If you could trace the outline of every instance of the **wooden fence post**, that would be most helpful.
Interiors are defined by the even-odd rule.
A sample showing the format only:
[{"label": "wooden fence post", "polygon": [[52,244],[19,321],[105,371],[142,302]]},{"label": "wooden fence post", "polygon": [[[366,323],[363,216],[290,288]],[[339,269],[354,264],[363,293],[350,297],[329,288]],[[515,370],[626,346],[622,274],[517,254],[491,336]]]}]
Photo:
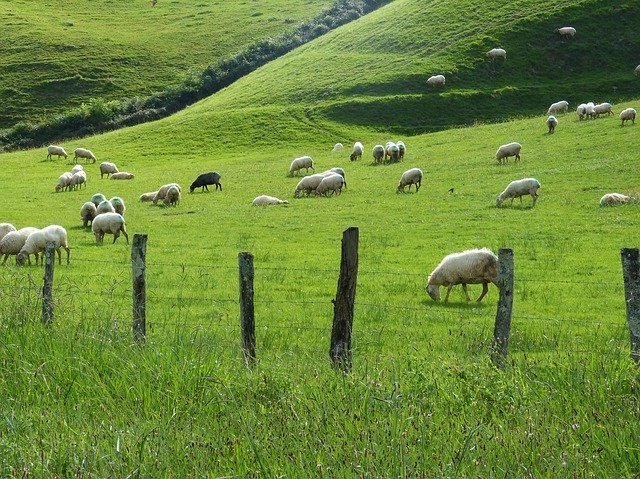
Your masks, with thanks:
[{"label": "wooden fence post", "polygon": [[501,248],[499,251],[499,286],[500,290],[494,330],[494,336],[491,351],[491,357],[495,366],[501,368],[507,359],[512,313],[514,286],[514,257],[512,249]]},{"label": "wooden fence post", "polygon": [[44,282],[42,292],[42,322],[46,325],[51,324],[54,320],[52,292],[55,260],[55,241],[47,241],[45,248],[45,263]]},{"label": "wooden fence post", "polygon": [[256,358],[255,314],[254,311],[254,267],[253,262],[254,256],[249,252],[242,252],[238,254],[239,276],[239,290],[240,312],[242,350],[243,358],[246,366],[250,367],[255,364]]},{"label": "wooden fence post", "polygon": [[631,357],[637,364],[640,360],[640,249],[623,248],[621,253],[625,292],[626,311],[630,332]]},{"label": "wooden fence post", "polygon": [[337,289],[336,298],[334,302],[334,314],[330,350],[330,357],[334,368],[340,368],[344,372],[350,372],[352,365],[351,339],[358,268],[358,254],[359,232],[358,227],[351,227],[343,232],[340,272]]},{"label": "wooden fence post", "polygon": [[133,338],[136,343],[144,344],[146,337],[146,252],[147,234],[135,234],[133,239],[131,256],[133,281],[133,322],[132,326],[133,332]]}]

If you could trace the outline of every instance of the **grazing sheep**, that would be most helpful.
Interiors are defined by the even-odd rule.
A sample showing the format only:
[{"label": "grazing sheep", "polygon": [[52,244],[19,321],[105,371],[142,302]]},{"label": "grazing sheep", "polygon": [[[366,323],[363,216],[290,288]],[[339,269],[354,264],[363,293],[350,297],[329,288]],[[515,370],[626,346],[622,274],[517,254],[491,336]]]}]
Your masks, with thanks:
[{"label": "grazing sheep", "polygon": [[128,245],[129,242],[125,226],[125,220],[122,215],[113,212],[111,213],[107,213],[97,216],[92,223],[92,231],[96,240],[96,244],[103,244],[104,234],[114,234],[113,245],[122,232],[125,237]]},{"label": "grazing sheep", "polygon": [[508,157],[515,156],[515,161],[521,160],[520,154],[521,148],[521,144],[514,142],[509,143],[499,147],[496,153],[496,159],[500,164],[508,162]]},{"label": "grazing sheep", "polygon": [[610,103],[604,102],[605,103],[597,104],[594,108],[595,116],[598,116],[605,113],[609,116],[615,115],[612,109],[612,105]]},{"label": "grazing sheep", "polygon": [[586,115],[586,109],[587,105],[583,103],[577,107],[576,112],[579,118],[579,120],[583,120]]},{"label": "grazing sheep", "polygon": [[127,172],[119,172],[115,173],[112,173],[110,179],[113,180],[129,180],[134,178],[134,174]]},{"label": "grazing sheep", "polygon": [[153,199],[152,200],[154,204],[157,204],[157,201],[162,200],[164,200],[165,197],[167,192],[172,186],[176,186],[181,193],[181,186],[176,183],[170,183],[162,186],[160,188],[156,193]]},{"label": "grazing sheep", "polygon": [[344,179],[341,175],[336,173],[333,173],[329,175],[324,177],[318,186],[315,191],[316,195],[322,195],[327,196],[328,193],[340,195],[342,188],[344,184]]},{"label": "grazing sheep", "polygon": [[96,213],[96,216],[101,215],[107,213],[115,213],[115,209],[109,200],[104,200],[98,205]]},{"label": "grazing sheep", "polygon": [[92,152],[90,150],[82,148],[76,148],[74,151],[74,160],[78,159],[79,158],[83,158],[87,160],[92,160],[92,164],[96,162],[96,158]]},{"label": "grazing sheep", "polygon": [[588,102],[585,106],[585,116],[593,118],[595,118],[596,115],[595,110],[595,104],[592,102]]},{"label": "grazing sheep", "polygon": [[181,194],[180,190],[177,186],[173,185],[168,189],[166,194],[163,200],[164,206],[177,206],[179,203],[181,198]]},{"label": "grazing sheep", "polygon": [[294,197],[298,198],[302,192],[305,192],[307,196],[317,188],[324,177],[324,174],[315,174],[303,177],[298,183],[294,191]]},{"label": "grazing sheep", "polygon": [[201,187],[201,192],[208,191],[208,185],[215,185],[215,190],[220,189],[222,192],[222,186],[220,182],[221,177],[219,173],[215,172],[207,172],[199,175],[194,182],[190,185],[190,193],[193,193],[196,188]]},{"label": "grazing sheep", "polygon": [[97,210],[95,205],[91,201],[85,202],[81,208],[80,212],[80,216],[83,222],[83,227],[87,227],[93,220],[97,214]]},{"label": "grazing sheep", "polygon": [[345,188],[347,187],[345,170],[339,167],[334,167],[324,173],[336,173],[342,176],[344,181],[344,186]]},{"label": "grazing sheep", "polygon": [[380,146],[379,144],[374,146],[372,152],[374,161],[377,163],[382,162],[382,161],[385,156],[385,149],[381,144]]},{"label": "grazing sheep", "polygon": [[550,115],[546,121],[546,125],[547,125],[549,130],[548,133],[550,134],[554,133],[555,129],[558,125],[558,121],[555,116],[551,115]]},{"label": "grazing sheep", "polygon": [[561,101],[551,104],[547,112],[548,115],[555,113],[565,113],[568,111],[568,107],[569,103],[566,101]]},{"label": "grazing sheep", "polygon": [[560,34],[563,37],[572,37],[576,34],[576,29],[573,27],[562,27],[557,29],[556,28],[555,32]]},{"label": "grazing sheep", "polygon": [[69,185],[69,189],[74,190],[77,188],[81,189],[82,185],[84,184],[86,190],[87,184],[87,176],[85,171],[81,170],[82,171],[78,171],[72,175]]},{"label": "grazing sheep", "polygon": [[640,78],[640,65],[638,65],[634,70],[634,74],[635,76],[639,76]]},{"label": "grazing sheep", "polygon": [[411,185],[416,185],[416,193],[418,192],[420,187],[423,176],[422,170],[418,168],[413,168],[406,171],[402,174],[401,178],[397,187],[397,192],[405,192],[405,188],[408,184],[410,192]]},{"label": "grazing sheep", "polygon": [[386,147],[385,152],[385,159],[386,161],[388,157],[391,162],[395,162],[399,161],[400,156],[400,152],[399,148],[395,143],[389,142]]},{"label": "grazing sheep", "polygon": [[399,160],[402,160],[404,158],[406,151],[406,147],[403,141],[399,141],[395,144],[398,148],[399,152],[398,154]]},{"label": "grazing sheep", "polygon": [[9,223],[0,223],[0,240],[8,233],[16,231],[16,230],[15,226]]},{"label": "grazing sheep", "polygon": [[357,141],[354,144],[350,158],[351,161],[355,161],[359,159],[361,159],[364,149],[363,145],[362,143]]},{"label": "grazing sheep", "polygon": [[153,201],[155,197],[158,192],[156,191],[152,192],[142,193],[144,194],[140,195],[139,200],[141,202],[148,202]]},{"label": "grazing sheep", "polygon": [[115,163],[109,162],[102,162],[99,167],[101,176],[101,180],[103,178],[106,173],[107,177],[108,178],[111,174],[115,173],[118,173],[119,171]]},{"label": "grazing sheep", "polygon": [[601,207],[611,206],[628,203],[630,201],[631,197],[618,193],[609,193],[602,196],[599,203]]},{"label": "grazing sheep", "polygon": [[124,201],[121,197],[114,197],[109,200],[109,201],[112,205],[116,213],[120,214],[120,215],[124,216],[126,209]]},{"label": "grazing sheep", "polygon": [[[36,257],[36,264],[38,264],[38,253],[44,253],[46,246],[47,242],[51,241],[55,241],[55,250],[58,254],[59,264],[61,264],[61,248],[65,249],[67,253],[67,264],[70,264],[70,250],[67,239],[67,232],[62,226],[56,225],[51,225],[39,230],[32,232],[28,237],[16,258],[17,264],[23,266],[29,259],[29,255],[33,253]],[[44,254],[41,254],[41,263],[44,264]]]},{"label": "grazing sheep", "polygon": [[72,168],[71,173],[73,174],[77,173],[79,171],[84,171],[83,165],[77,164]]},{"label": "grazing sheep", "polygon": [[435,301],[440,301],[439,286],[447,286],[447,292],[444,300],[445,304],[454,285],[461,284],[467,300],[470,301],[466,284],[483,284],[482,292],[476,302],[480,302],[488,292],[488,284],[492,283],[498,287],[499,263],[497,256],[487,248],[464,251],[447,255],[433,271],[429,276],[426,289],[430,297]]},{"label": "grazing sheep", "polygon": [[500,58],[506,60],[506,52],[504,49],[500,48],[494,48],[486,52],[486,56],[493,59]]},{"label": "grazing sheep", "polygon": [[289,173],[291,177],[296,172],[305,167],[307,174],[310,167],[315,174],[315,170],[313,166],[313,159],[309,156],[305,156],[294,159],[291,163]]},{"label": "grazing sheep", "polygon": [[55,187],[55,192],[58,192],[63,191],[66,189],[70,189],[72,179],[73,175],[69,172],[66,172],[61,175],[60,175],[57,183]]},{"label": "grazing sheep", "polygon": [[440,74],[436,75],[434,75],[429,77],[426,82],[428,85],[433,86],[444,86],[446,81],[445,76]]},{"label": "grazing sheep", "polygon": [[53,154],[54,155],[58,157],[58,160],[62,155],[66,160],[68,156],[68,155],[64,148],[59,146],[53,145],[49,145],[47,148],[47,159],[52,159]]},{"label": "grazing sheep", "polygon": [[106,200],[106,196],[101,193],[97,193],[92,196],[90,200],[96,207],[98,207],[100,203]]},{"label": "grazing sheep", "polygon": [[633,125],[634,123],[635,125],[636,111],[634,108],[627,108],[620,113],[621,125],[622,126],[624,126],[625,121],[631,120]]},{"label": "grazing sheep", "polygon": [[524,178],[526,179],[517,180],[510,182],[506,188],[496,199],[496,206],[500,206],[505,200],[511,198],[511,206],[513,203],[513,198],[519,198],[522,205],[522,196],[529,194],[533,200],[533,205],[534,207],[539,196],[537,192],[541,185],[539,181],[533,178]]},{"label": "grazing sheep", "polygon": [[[3,264],[5,264],[9,255],[17,255],[24,245],[29,235],[33,232],[38,231],[38,229],[33,227],[26,227],[19,230],[7,233],[0,241],[0,254],[4,254]],[[30,258],[27,258],[30,265]]]},{"label": "grazing sheep", "polygon": [[335,152],[339,152],[343,150],[344,147],[342,143],[336,143],[331,151],[335,153]]},{"label": "grazing sheep", "polygon": [[252,202],[252,206],[276,205],[284,204],[288,204],[288,201],[278,199],[278,198],[266,195],[262,195],[255,198]]}]

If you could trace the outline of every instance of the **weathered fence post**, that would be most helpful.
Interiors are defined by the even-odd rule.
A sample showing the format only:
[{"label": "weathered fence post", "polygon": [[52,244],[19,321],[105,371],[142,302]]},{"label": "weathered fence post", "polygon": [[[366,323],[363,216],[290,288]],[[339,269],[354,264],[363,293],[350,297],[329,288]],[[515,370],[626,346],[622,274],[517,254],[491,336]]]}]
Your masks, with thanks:
[{"label": "weathered fence post", "polygon": [[133,239],[131,256],[133,281],[133,323],[132,325],[134,341],[140,344],[144,344],[146,337],[146,252],[147,234],[135,234]]},{"label": "weathered fence post", "polygon": [[494,336],[491,348],[491,357],[495,366],[500,368],[504,365],[508,352],[508,345],[510,332],[512,313],[514,286],[514,258],[512,249],[501,248],[499,251],[499,298],[494,329]]},{"label": "weathered fence post", "polygon": [[42,322],[46,325],[51,324],[54,320],[52,292],[55,260],[55,241],[47,241],[45,248],[45,265],[44,282],[42,292]]},{"label": "weathered fence post", "polygon": [[350,372],[352,365],[351,336],[353,320],[358,268],[358,254],[359,232],[358,227],[351,227],[343,232],[340,274],[334,306],[334,314],[330,350],[330,357],[334,368],[340,368],[344,372]]},{"label": "weathered fence post", "polygon": [[626,310],[630,333],[631,357],[636,363],[640,361],[640,249],[622,248],[621,253],[625,292]]},{"label": "weathered fence post", "polygon": [[256,362],[256,347],[254,301],[254,267],[253,262],[254,256],[249,252],[242,252],[238,254],[239,276],[239,290],[240,312],[242,350],[243,358],[246,366],[251,367]]}]

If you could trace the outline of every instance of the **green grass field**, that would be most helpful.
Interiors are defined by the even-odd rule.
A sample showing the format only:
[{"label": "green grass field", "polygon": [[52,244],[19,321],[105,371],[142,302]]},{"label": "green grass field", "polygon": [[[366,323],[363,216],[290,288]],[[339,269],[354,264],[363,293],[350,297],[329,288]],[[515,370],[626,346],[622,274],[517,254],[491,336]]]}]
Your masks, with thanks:
[{"label": "green grass field", "polygon": [[[605,10],[613,21],[631,21],[638,8],[629,2],[610,9],[602,2],[519,1],[507,5],[461,0],[448,3],[399,0],[269,64],[212,97],[162,121],[64,143],[68,152],[81,145],[137,176],[131,181],[100,180],[97,165],[88,165],[88,189],[54,194],[56,178],[73,163],[47,159],[44,148],[1,155],[2,219],[19,227],[61,224],[68,230],[72,264],[55,267],[55,321],[48,330],[39,323],[42,268],[17,268],[11,258],[0,271],[0,476],[14,477],[636,477],[640,472],[637,370],[630,362],[619,248],[638,246],[639,205],[600,209],[597,202],[606,191],[638,194],[639,125],[621,127],[617,116],[579,122],[575,114],[560,115],[556,134],[546,134],[545,109],[566,89],[592,85],[582,71],[567,71],[563,83],[553,76],[526,74],[508,100],[492,90],[509,88],[519,74],[492,69],[519,67],[528,45],[554,25],[571,23],[570,11],[590,26]],[[516,287],[509,361],[503,372],[493,369],[488,357],[498,294],[493,286],[483,304],[467,303],[457,288],[447,305],[430,301],[424,290],[428,273],[450,252],[481,246],[514,248]],[[96,247],[91,231],[81,228],[79,208],[94,192],[125,198],[128,233],[148,233],[148,341],[143,349],[131,344],[131,249],[122,239]],[[359,273],[354,326],[354,371],[346,376],[331,371],[328,353],[342,231],[351,225],[360,227]],[[255,253],[257,365],[251,372],[243,366],[240,354],[237,255],[241,250]],[[346,170],[348,188],[338,197],[293,199],[297,178],[287,176],[290,160],[306,153],[314,157],[317,172],[339,165]],[[472,84],[497,103],[473,126],[431,132],[430,105],[454,95],[458,106],[476,105],[474,92],[463,102],[463,91]],[[495,208],[495,198],[511,180],[532,176],[542,183],[538,204]],[[174,180],[184,187],[179,207],[165,208],[135,201],[139,195]],[[505,31],[514,42],[505,66],[488,65],[481,54],[498,41],[498,20],[514,18]],[[400,164],[374,165],[369,154],[374,144],[403,139],[408,153]],[[188,186],[199,173],[212,170],[222,174],[223,192],[188,194]],[[425,175],[420,193],[396,194],[396,185],[403,170],[419,166]],[[521,162],[499,166],[493,157],[498,146],[511,140],[523,144]],[[456,69],[443,93],[424,92],[428,74]],[[251,200],[262,193],[290,200],[284,207],[252,208]],[[617,84],[630,55],[620,54],[602,84]],[[476,111],[470,106],[466,117],[454,114],[435,129],[474,122]],[[614,111],[640,106],[639,96],[622,90]],[[365,144],[365,157],[356,163],[348,160],[350,145],[357,139]],[[448,53],[440,61],[426,40],[437,32]],[[582,38],[594,45],[596,33],[580,30],[570,47],[583,50]],[[386,20],[414,18],[405,28],[383,29]],[[573,93],[571,103],[608,100],[599,96]],[[545,96],[526,96],[527,86],[539,85]],[[342,153],[330,153],[338,140],[348,146]],[[396,88],[414,75],[415,87]],[[615,53],[628,44],[606,42]]]}]

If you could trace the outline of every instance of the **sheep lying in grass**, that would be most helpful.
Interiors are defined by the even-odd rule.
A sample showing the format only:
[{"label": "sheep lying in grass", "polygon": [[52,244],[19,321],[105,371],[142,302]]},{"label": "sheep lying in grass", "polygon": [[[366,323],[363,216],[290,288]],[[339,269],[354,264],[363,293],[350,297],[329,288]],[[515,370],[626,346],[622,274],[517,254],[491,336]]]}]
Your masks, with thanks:
[{"label": "sheep lying in grass", "polygon": [[437,74],[439,75],[434,75],[429,77],[426,82],[428,85],[433,86],[444,86],[446,82],[445,76],[441,74]]},{"label": "sheep lying in grass", "polygon": [[119,171],[115,163],[109,162],[102,162],[99,167],[101,176],[101,180],[105,175],[107,175],[107,179],[111,174],[115,173],[118,173]]},{"label": "sheep lying in grass", "polygon": [[568,111],[568,107],[569,103],[566,101],[558,101],[560,102],[552,103],[547,112],[548,115],[555,113],[565,113]]},{"label": "sheep lying in grass", "polygon": [[511,198],[511,206],[513,203],[514,198],[520,198],[520,202],[522,205],[522,196],[529,195],[533,198],[533,206],[535,206],[538,198],[538,190],[541,186],[540,182],[534,178],[524,178],[524,179],[512,181],[500,195],[496,199],[496,206],[500,206],[507,199]]},{"label": "sheep lying in grass", "polygon": [[374,162],[378,163],[382,162],[385,156],[385,148],[381,145],[378,144],[373,147],[372,153],[374,161]]},{"label": "sheep lying in grass", "polygon": [[555,129],[558,125],[558,121],[555,116],[551,115],[547,118],[546,124],[548,128],[548,133],[550,134],[554,133]]},{"label": "sheep lying in grass", "polygon": [[555,30],[555,32],[559,34],[563,37],[573,37],[576,33],[576,29],[573,27],[562,27]]},{"label": "sheep lying in grass", "polygon": [[507,163],[509,157],[514,156],[516,161],[520,160],[521,144],[516,142],[512,142],[499,147],[495,155],[496,159],[500,164]]},{"label": "sheep lying in grass", "polygon": [[87,227],[91,223],[95,217],[97,213],[96,207],[93,203],[89,201],[90,202],[85,202],[81,208],[80,212],[80,216],[83,222],[83,227]]},{"label": "sheep lying in grass", "polygon": [[506,52],[504,49],[500,48],[494,48],[490,50],[485,54],[485,55],[490,58],[494,59],[501,58],[505,60],[506,60]]},{"label": "sheep lying in grass", "polygon": [[181,193],[181,188],[179,184],[175,183],[170,183],[168,184],[162,185],[156,193],[153,199],[152,200],[154,204],[157,204],[157,201],[162,200],[164,200],[168,190],[173,186],[176,186]]},{"label": "sheep lying in grass", "polygon": [[621,125],[622,126],[624,126],[625,121],[627,121],[631,120],[633,125],[634,123],[635,125],[636,111],[634,108],[627,108],[620,113]]},{"label": "sheep lying in grass", "polygon": [[355,161],[359,159],[361,159],[364,149],[363,144],[358,141],[354,143],[350,157],[350,161]]},{"label": "sheep lying in grass", "polygon": [[59,176],[58,181],[54,189],[56,193],[57,192],[71,189],[70,188],[73,175],[69,172],[65,172]]},{"label": "sheep lying in grass", "polygon": [[0,223],[0,240],[8,233],[16,231],[16,230],[15,226],[9,223]]},{"label": "sheep lying in grass", "polygon": [[305,156],[294,159],[291,163],[289,173],[290,176],[304,168],[308,174],[309,167],[315,174],[315,171],[312,158],[309,156]]},{"label": "sheep lying in grass", "polygon": [[470,250],[451,254],[445,257],[429,276],[426,289],[430,297],[435,301],[440,301],[439,286],[447,286],[447,292],[444,300],[445,304],[454,285],[461,284],[467,300],[470,301],[466,284],[483,284],[482,292],[476,302],[480,302],[488,292],[488,284],[493,283],[498,287],[499,264],[497,256],[487,248]]},{"label": "sheep lying in grass", "polygon": [[92,152],[90,150],[82,148],[76,148],[74,151],[74,160],[78,159],[79,158],[83,158],[87,160],[92,160],[92,164],[96,162],[96,158]]},{"label": "sheep lying in grass", "polygon": [[[28,237],[16,258],[18,265],[24,265],[29,259],[30,254],[36,255],[36,264],[38,264],[38,253],[44,253],[47,242],[55,241],[55,250],[58,254],[59,264],[61,264],[61,248],[65,249],[67,253],[67,264],[70,264],[70,250],[67,239],[67,232],[62,226],[56,225],[51,225],[39,230],[32,232]],[[41,263],[44,264],[44,254],[41,255]]]},{"label": "sheep lying in grass", "polygon": [[599,203],[601,207],[611,206],[628,203],[632,198],[623,194],[617,193],[608,193],[601,198]]},{"label": "sheep lying in grass", "polygon": [[52,159],[53,154],[54,155],[58,157],[58,160],[62,155],[66,160],[68,156],[68,155],[64,148],[56,145],[49,145],[47,148],[47,159]]},{"label": "sheep lying in grass", "polygon": [[[37,228],[31,227],[26,227],[19,230],[8,232],[0,241],[0,254],[4,256],[3,263],[4,265],[10,255],[18,255],[20,252],[30,234],[38,230]],[[31,264],[30,259],[27,257],[29,264]]]},{"label": "sheep lying in grass", "polygon": [[255,198],[252,202],[252,206],[258,206],[275,205],[288,204],[288,201],[278,199],[278,198],[266,195],[262,195]]},{"label": "sheep lying in grass", "polygon": [[609,103],[605,102],[595,105],[594,110],[595,116],[598,116],[605,113],[609,116],[615,115],[612,109],[612,105]]},{"label": "sheep lying in grass", "polygon": [[207,172],[199,175],[190,186],[190,193],[193,193],[196,188],[200,187],[202,192],[209,191],[208,185],[215,185],[215,190],[221,189],[219,190],[222,191],[222,186],[220,182],[221,175],[216,172]]},{"label": "sheep lying in grass", "polygon": [[139,201],[142,202],[148,202],[153,201],[158,192],[159,191],[153,191],[155,192],[150,192],[144,193],[139,196]]},{"label": "sheep lying in grass", "polygon": [[111,180],[130,180],[134,178],[135,176],[134,174],[127,172],[118,172],[111,174]]},{"label": "sheep lying in grass", "polygon": [[104,234],[114,234],[113,244],[117,240],[121,233],[125,236],[127,243],[129,243],[123,216],[114,212],[112,213],[105,213],[96,217],[93,221],[92,226],[92,231],[96,240],[96,244],[103,244]]},{"label": "sheep lying in grass", "polygon": [[418,168],[413,168],[406,171],[402,174],[401,178],[397,187],[397,192],[405,192],[405,188],[408,184],[409,188],[409,192],[411,189],[411,185],[415,184],[416,188],[416,193],[418,192],[420,187],[423,176],[423,172]]}]

